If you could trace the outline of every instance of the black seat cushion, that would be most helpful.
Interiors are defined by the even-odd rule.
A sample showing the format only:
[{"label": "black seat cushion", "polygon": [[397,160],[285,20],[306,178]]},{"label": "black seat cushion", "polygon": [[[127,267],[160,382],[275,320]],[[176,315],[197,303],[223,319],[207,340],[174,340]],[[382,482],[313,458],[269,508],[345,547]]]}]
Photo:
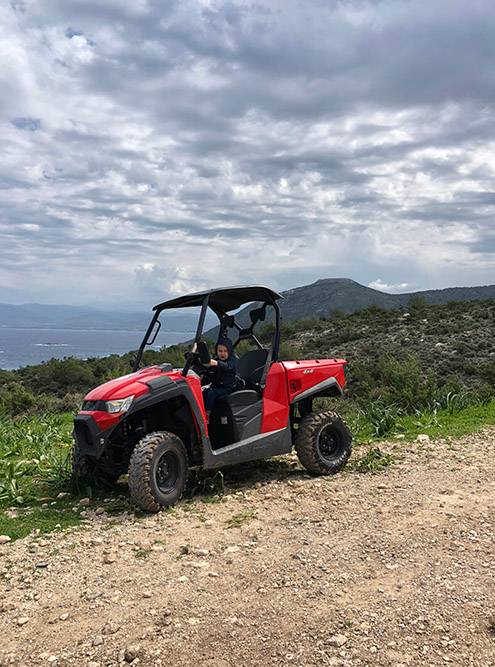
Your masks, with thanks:
[{"label": "black seat cushion", "polygon": [[259,394],[253,390],[239,390],[227,395],[218,398],[216,402],[226,401],[230,405],[232,409],[239,408],[250,405],[260,400]]},{"label": "black seat cushion", "polygon": [[213,448],[217,449],[260,433],[262,417],[262,401],[258,392],[253,390],[240,390],[218,398],[210,414],[209,430],[210,440]]}]

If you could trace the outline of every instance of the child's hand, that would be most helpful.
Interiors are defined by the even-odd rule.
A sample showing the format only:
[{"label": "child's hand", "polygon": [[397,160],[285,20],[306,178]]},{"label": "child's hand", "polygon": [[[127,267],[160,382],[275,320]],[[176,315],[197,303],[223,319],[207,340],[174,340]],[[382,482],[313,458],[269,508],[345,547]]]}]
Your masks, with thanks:
[{"label": "child's hand", "polygon": [[211,359],[209,363],[209,367],[210,366],[214,367],[218,365],[218,364],[217,360],[213,359]]}]

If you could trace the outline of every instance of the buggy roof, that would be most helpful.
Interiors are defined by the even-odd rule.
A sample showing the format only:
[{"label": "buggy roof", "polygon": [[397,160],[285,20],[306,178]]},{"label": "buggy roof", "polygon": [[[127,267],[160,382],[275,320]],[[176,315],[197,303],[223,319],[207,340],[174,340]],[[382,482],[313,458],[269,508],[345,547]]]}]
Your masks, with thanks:
[{"label": "buggy roof", "polygon": [[214,311],[224,313],[234,310],[247,303],[255,301],[273,303],[277,300],[283,298],[280,294],[264,286],[234,286],[208,290],[178,297],[154,306],[153,310],[159,310],[176,308],[202,306],[205,297],[209,296],[208,304]]}]

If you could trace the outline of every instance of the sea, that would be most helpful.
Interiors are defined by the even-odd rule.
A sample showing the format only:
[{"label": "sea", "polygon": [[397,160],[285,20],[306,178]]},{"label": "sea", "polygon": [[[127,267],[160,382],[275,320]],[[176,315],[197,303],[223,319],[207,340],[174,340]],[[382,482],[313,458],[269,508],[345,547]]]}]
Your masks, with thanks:
[{"label": "sea", "polygon": [[[0,327],[0,369],[10,370],[29,365],[38,364],[53,358],[62,358],[71,356],[83,359],[91,357],[102,357],[114,354],[122,354],[138,348],[145,332],[118,330],[87,330],[20,328]],[[190,339],[193,332],[161,331],[158,342],[149,349],[159,349],[164,345],[170,345]]]}]

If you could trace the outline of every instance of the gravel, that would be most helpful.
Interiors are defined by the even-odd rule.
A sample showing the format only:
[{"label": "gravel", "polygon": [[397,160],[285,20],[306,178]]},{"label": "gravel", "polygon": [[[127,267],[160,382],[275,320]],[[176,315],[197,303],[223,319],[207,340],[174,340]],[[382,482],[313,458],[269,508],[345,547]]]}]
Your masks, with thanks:
[{"label": "gravel", "polygon": [[[224,472],[230,498],[227,502],[203,503],[199,496],[169,512],[137,518],[130,514],[114,515],[104,529],[94,514],[86,526],[41,538],[31,537],[5,544],[0,553],[0,667],[11,664],[36,667],[52,663],[60,667],[118,667],[119,663],[155,667],[175,666],[228,667],[272,666],[389,667],[495,667],[495,428],[487,431],[455,441],[380,443],[380,448],[393,453],[398,463],[372,476],[348,472],[329,478],[313,478],[304,474],[290,457]],[[232,517],[247,518],[232,527]]]}]

